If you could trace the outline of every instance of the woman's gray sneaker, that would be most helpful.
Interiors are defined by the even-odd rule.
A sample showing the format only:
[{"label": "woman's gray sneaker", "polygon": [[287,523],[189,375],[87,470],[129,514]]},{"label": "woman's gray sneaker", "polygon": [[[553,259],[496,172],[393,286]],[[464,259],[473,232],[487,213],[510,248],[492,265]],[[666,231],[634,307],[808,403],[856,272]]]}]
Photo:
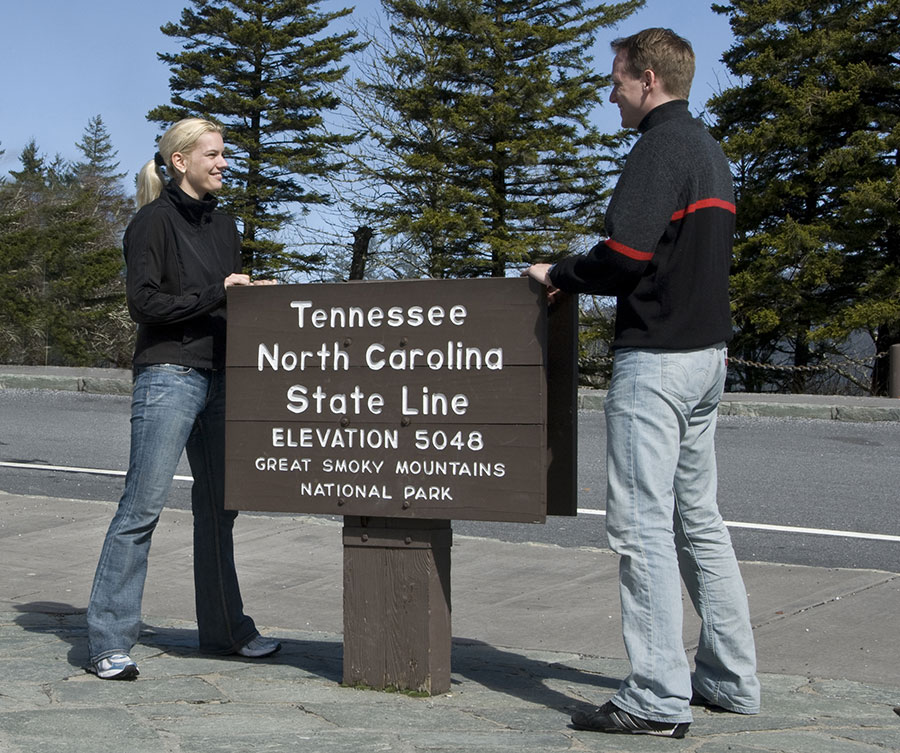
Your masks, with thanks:
[{"label": "woman's gray sneaker", "polygon": [[250,658],[260,658],[268,656],[278,651],[281,647],[281,642],[258,635],[236,651],[239,655]]},{"label": "woman's gray sneaker", "polygon": [[97,676],[103,679],[114,680],[131,680],[136,678],[139,674],[139,670],[136,664],[128,654],[118,653],[102,659],[92,665],[92,669]]}]

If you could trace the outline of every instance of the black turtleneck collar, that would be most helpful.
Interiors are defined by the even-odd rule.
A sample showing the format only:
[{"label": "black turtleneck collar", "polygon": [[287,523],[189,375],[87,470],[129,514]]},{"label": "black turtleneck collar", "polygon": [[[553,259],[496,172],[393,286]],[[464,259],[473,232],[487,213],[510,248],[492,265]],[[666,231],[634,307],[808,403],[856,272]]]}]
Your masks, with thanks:
[{"label": "black turtleneck collar", "polygon": [[191,224],[196,225],[210,221],[212,213],[217,204],[217,199],[212,195],[208,193],[201,199],[195,199],[183,191],[173,180],[168,183],[165,188],[168,197],[177,209]]},{"label": "black turtleneck collar", "polygon": [[642,120],[638,127],[638,131],[642,134],[653,127],[671,119],[685,117],[692,117],[687,109],[689,105],[688,100],[680,99],[675,100],[671,100],[658,106],[649,112]]}]

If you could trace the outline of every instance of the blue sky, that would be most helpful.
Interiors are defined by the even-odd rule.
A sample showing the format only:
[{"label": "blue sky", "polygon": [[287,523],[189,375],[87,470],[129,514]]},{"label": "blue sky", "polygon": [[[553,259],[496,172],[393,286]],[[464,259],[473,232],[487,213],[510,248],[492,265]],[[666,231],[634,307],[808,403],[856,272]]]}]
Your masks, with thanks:
[{"label": "blue sky", "polygon": [[[121,171],[133,174],[153,155],[158,128],[146,120],[146,113],[154,106],[169,101],[168,68],[156,58],[156,52],[177,50],[176,42],[159,32],[161,24],[178,19],[188,0],[3,0],[3,17],[0,32],[0,144],[0,176],[18,168],[18,156],[32,137],[48,159],[58,154],[67,160],[80,157],[75,145],[91,117],[101,115],[117,152]],[[648,0],[645,9],[631,16],[617,28],[600,32],[594,54],[595,64],[607,73],[610,65],[609,41],[649,26],[665,26],[690,39],[697,56],[697,70],[692,95],[692,106],[695,111],[728,79],[719,59],[732,42],[727,19],[710,11],[711,0]],[[618,128],[617,110],[608,103],[597,112],[596,121],[604,131]],[[363,20],[373,15],[379,6],[377,0],[361,0],[355,4],[354,19]],[[352,3],[323,0],[320,9],[348,7]]]}]

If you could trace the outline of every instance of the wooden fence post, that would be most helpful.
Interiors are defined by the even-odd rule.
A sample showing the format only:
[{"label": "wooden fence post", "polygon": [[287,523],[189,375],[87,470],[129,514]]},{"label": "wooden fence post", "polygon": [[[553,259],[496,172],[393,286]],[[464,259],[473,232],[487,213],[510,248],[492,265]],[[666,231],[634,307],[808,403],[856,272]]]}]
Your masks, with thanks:
[{"label": "wooden fence post", "polygon": [[900,344],[895,344],[890,346],[889,355],[889,397],[896,398],[900,397]]}]

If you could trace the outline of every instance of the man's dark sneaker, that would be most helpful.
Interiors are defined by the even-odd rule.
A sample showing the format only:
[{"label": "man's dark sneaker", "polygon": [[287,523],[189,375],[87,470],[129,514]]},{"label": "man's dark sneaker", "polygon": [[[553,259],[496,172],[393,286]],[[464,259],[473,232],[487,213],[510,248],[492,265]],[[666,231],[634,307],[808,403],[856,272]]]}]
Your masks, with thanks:
[{"label": "man's dark sneaker", "polygon": [[619,708],[610,701],[600,707],[589,710],[576,712],[571,719],[573,726],[577,729],[608,733],[629,734],[641,734],[675,738],[680,739],[684,737],[690,725],[689,721],[676,723],[647,720],[636,716]]},{"label": "man's dark sneaker", "polygon": [[712,712],[728,712],[729,710],[708,700],[697,691],[693,689],[690,705],[697,707],[702,707]]},{"label": "man's dark sneaker", "polygon": [[893,710],[895,714],[900,715],[900,706],[896,706]]}]

